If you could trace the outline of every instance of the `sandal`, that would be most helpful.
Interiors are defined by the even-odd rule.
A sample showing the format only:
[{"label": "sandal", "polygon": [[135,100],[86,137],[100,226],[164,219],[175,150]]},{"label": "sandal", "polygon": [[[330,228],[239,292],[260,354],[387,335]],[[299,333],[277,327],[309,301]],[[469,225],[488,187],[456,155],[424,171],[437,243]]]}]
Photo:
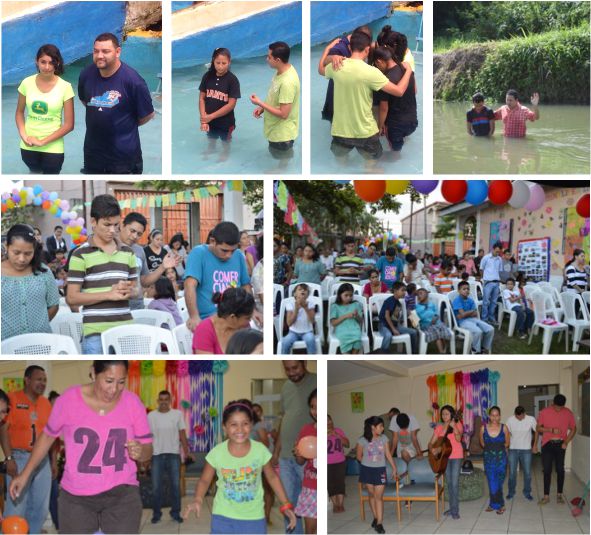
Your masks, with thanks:
[{"label": "sandal", "polygon": [[491,512],[495,510],[493,508],[489,506],[489,508],[488,506],[485,510],[485,512]]},{"label": "sandal", "polygon": [[501,507],[500,509],[496,511],[496,514],[500,515],[504,514],[505,510],[505,507]]},{"label": "sandal", "polygon": [[538,505],[545,505],[549,503],[549,499],[548,497],[544,497],[538,501]]},{"label": "sandal", "polygon": [[565,502],[563,495],[558,495],[557,498],[557,503],[560,504],[564,504]]}]

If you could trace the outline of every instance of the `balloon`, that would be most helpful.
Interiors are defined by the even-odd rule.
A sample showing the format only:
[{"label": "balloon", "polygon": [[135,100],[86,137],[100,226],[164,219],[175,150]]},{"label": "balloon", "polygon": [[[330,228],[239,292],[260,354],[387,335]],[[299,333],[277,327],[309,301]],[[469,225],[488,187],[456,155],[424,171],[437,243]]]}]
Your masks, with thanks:
[{"label": "balloon", "polygon": [[41,196],[43,200],[48,200],[50,195],[49,192],[45,191],[42,191]]},{"label": "balloon", "polygon": [[42,202],[43,202],[41,198],[42,197],[34,197],[33,200],[33,205],[37,206],[41,206]]},{"label": "balloon", "polygon": [[20,534],[27,535],[29,528],[27,521],[23,518],[19,516],[9,516],[4,518],[1,525],[2,529],[2,533],[7,534]]},{"label": "balloon", "polygon": [[80,217],[76,220],[77,225],[82,227],[84,224],[84,218]]},{"label": "balloon", "polygon": [[337,183],[338,184],[349,184],[350,181],[348,180],[335,180],[333,181]]},{"label": "balloon", "polygon": [[59,207],[61,203],[61,199],[58,198],[53,201],[53,202],[55,205]]},{"label": "balloon", "polygon": [[42,208],[48,210],[50,208],[51,204],[49,200],[44,200],[42,204]]},{"label": "balloon", "polygon": [[87,234],[87,230],[88,229],[84,228],[81,230],[81,234],[84,236],[88,235]]},{"label": "balloon", "polygon": [[435,190],[437,186],[439,181],[435,180],[412,180],[411,183],[415,190],[419,193],[426,195],[430,193]]},{"label": "balloon", "polygon": [[491,203],[495,205],[502,205],[508,202],[512,196],[513,192],[513,187],[510,180],[492,180],[489,185],[489,191],[488,196]]},{"label": "balloon", "polygon": [[[85,235],[81,235],[79,240],[81,244],[82,243],[85,243],[87,240],[88,239],[86,235],[84,234]],[[87,229],[83,229],[84,232]]]},{"label": "balloon", "polygon": [[50,201],[55,201],[58,197],[58,193],[56,192],[51,192],[48,197]]},{"label": "balloon", "polygon": [[486,200],[488,193],[488,186],[486,180],[468,180],[467,191],[465,201],[473,205],[477,205],[481,204]]},{"label": "balloon", "polygon": [[386,180],[386,193],[393,195],[401,194],[405,191],[409,184],[410,180]]},{"label": "balloon", "polygon": [[576,210],[578,215],[584,218],[590,218],[590,195],[591,194],[587,193],[580,198],[576,205]]},{"label": "balloon", "polygon": [[2,193],[1,197],[2,201],[5,201],[9,199],[10,197],[10,193],[6,192],[7,193]]},{"label": "balloon", "polygon": [[9,209],[10,209],[14,208],[15,204],[13,200],[10,198],[6,200],[5,206]]},{"label": "balloon", "polygon": [[301,439],[298,443],[297,449],[299,454],[303,457],[307,459],[312,459],[316,458],[317,454],[317,436],[306,436]]},{"label": "balloon", "polygon": [[62,200],[60,204],[60,208],[63,210],[68,210],[69,208],[69,202],[66,200]]},{"label": "balloon", "polygon": [[542,187],[538,184],[533,184],[529,186],[530,192],[530,196],[529,200],[525,206],[525,210],[530,211],[535,211],[542,207],[544,203],[545,199],[545,193]]},{"label": "balloon", "polygon": [[35,196],[37,196],[41,194],[43,190],[43,188],[39,185],[35,185],[33,188],[33,192]]},{"label": "balloon", "polygon": [[370,203],[379,201],[385,193],[386,189],[386,180],[354,180],[354,189],[358,196],[363,200]]},{"label": "balloon", "polygon": [[464,200],[466,196],[468,186],[465,180],[445,180],[442,182],[441,193],[445,200],[451,203],[458,203]]},{"label": "balloon", "polygon": [[14,203],[19,203],[21,199],[21,197],[19,193],[17,193],[12,195],[12,199]]},{"label": "balloon", "polygon": [[522,180],[517,180],[513,182],[512,187],[513,189],[512,194],[509,200],[509,205],[515,208],[523,208],[528,202],[530,198],[530,190],[526,182]]},{"label": "balloon", "polygon": [[71,227],[76,227],[77,225],[76,220],[70,220],[69,225]]}]

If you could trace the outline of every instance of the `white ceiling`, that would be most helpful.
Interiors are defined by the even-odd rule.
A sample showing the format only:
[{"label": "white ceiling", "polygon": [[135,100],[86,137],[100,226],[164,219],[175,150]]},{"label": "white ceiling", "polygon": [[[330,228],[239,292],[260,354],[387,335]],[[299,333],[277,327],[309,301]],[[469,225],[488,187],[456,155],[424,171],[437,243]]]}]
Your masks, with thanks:
[{"label": "white ceiling", "polygon": [[[329,360],[327,363],[327,374],[328,386],[334,386],[351,382],[362,379],[380,376],[384,374],[371,368],[366,367],[364,361],[333,361]],[[441,361],[435,360],[395,360],[396,365],[406,368],[413,368]]]}]

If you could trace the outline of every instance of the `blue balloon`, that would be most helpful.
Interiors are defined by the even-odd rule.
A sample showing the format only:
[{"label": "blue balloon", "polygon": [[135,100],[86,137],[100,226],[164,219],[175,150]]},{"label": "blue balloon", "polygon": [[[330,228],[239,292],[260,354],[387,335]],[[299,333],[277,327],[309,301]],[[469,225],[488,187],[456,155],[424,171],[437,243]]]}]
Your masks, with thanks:
[{"label": "blue balloon", "polygon": [[43,188],[39,185],[35,185],[33,188],[33,193],[35,196],[40,195],[43,190]]},{"label": "blue balloon", "polygon": [[41,206],[43,199],[40,197],[34,197],[33,200],[33,204],[36,206]]},{"label": "blue balloon", "polygon": [[341,184],[348,184],[351,182],[348,180],[334,180],[336,183]]},{"label": "blue balloon", "polygon": [[469,204],[476,205],[482,204],[486,199],[488,195],[488,183],[484,180],[467,180],[467,193],[465,199]]},{"label": "blue balloon", "polygon": [[56,192],[51,192],[49,195],[49,200],[54,201],[58,198],[58,193]]}]

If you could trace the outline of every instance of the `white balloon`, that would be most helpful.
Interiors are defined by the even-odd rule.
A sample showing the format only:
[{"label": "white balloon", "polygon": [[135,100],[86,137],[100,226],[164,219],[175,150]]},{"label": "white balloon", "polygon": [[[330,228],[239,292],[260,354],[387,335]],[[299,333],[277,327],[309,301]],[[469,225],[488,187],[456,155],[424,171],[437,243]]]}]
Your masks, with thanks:
[{"label": "white balloon", "polygon": [[522,180],[516,180],[512,182],[513,190],[512,195],[508,202],[511,207],[516,208],[521,208],[525,206],[528,202],[530,198],[530,190],[526,182]]}]

